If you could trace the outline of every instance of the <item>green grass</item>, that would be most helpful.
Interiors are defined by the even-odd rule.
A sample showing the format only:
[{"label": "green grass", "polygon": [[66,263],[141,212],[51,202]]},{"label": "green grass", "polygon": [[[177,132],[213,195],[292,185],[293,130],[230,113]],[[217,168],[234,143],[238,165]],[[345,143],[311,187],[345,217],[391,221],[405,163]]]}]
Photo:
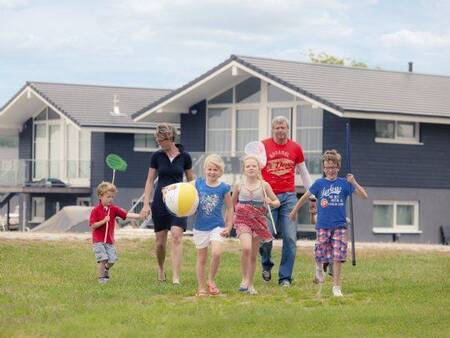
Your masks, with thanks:
[{"label": "green grass", "polygon": [[[258,267],[256,287],[260,294],[256,296],[239,294],[237,290],[240,279],[238,243],[231,242],[224,254],[217,282],[224,295],[202,299],[195,298],[195,250],[190,241],[185,241],[185,251],[181,286],[175,287],[168,283],[157,283],[156,278],[153,240],[139,241],[126,240],[118,242],[120,260],[113,269],[110,283],[100,286],[96,280],[96,269],[90,243],[86,241],[56,242],[3,241],[0,245],[0,337],[48,336],[71,337],[107,336],[135,337],[146,336],[173,337],[203,337],[207,336],[254,337],[268,336],[276,337],[323,336],[368,337],[380,336],[401,337],[450,337],[450,255],[446,253],[359,250],[357,267],[346,264],[344,270],[343,299],[331,298],[331,280],[325,283],[319,296],[319,286],[312,285],[313,258],[309,249],[300,248],[295,268],[295,284],[289,289],[282,289],[274,283],[263,284]],[[279,250],[274,258],[279,262]]]}]

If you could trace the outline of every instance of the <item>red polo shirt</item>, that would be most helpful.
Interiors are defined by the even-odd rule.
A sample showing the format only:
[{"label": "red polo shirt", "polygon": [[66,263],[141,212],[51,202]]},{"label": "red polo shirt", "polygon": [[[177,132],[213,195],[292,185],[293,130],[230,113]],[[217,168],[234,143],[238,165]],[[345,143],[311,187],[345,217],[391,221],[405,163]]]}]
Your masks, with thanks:
[{"label": "red polo shirt", "polygon": [[[96,207],[92,209],[90,216],[90,220],[89,224],[91,225],[102,220],[107,216],[109,211],[110,219],[108,223],[108,233],[106,239],[106,243],[113,244],[114,240],[115,218],[118,217],[125,219],[127,215],[126,211],[117,206],[112,204],[108,207],[103,206],[100,201]],[[104,242],[106,228],[106,224],[104,225],[92,230],[92,237],[93,243],[100,242]]]}]

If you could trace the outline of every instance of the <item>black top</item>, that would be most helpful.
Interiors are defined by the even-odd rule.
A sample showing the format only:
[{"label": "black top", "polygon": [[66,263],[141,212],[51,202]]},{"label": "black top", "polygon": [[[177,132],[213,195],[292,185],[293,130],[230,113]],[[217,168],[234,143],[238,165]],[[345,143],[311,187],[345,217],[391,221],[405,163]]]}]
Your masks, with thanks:
[{"label": "black top", "polygon": [[158,179],[155,190],[152,206],[152,212],[159,214],[169,214],[163,202],[161,189],[171,184],[182,182],[184,172],[192,168],[192,160],[190,154],[183,151],[183,146],[177,143],[176,145],[180,152],[171,162],[168,156],[163,150],[159,150],[152,155],[150,167],[156,170]]}]

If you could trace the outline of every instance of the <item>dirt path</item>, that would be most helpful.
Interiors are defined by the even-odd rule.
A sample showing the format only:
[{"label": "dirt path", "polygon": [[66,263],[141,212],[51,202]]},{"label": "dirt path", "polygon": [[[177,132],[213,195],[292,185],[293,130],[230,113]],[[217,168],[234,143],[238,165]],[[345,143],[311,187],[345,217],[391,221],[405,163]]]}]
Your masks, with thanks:
[{"label": "dirt path", "polygon": [[[91,233],[48,233],[26,232],[0,232],[0,241],[8,240],[43,241],[86,241],[91,239]],[[419,244],[397,243],[377,243],[357,242],[356,245],[357,251],[358,249],[379,250],[389,250],[412,251],[420,252],[427,251],[433,251],[450,253],[450,246],[431,244]],[[116,233],[116,240],[134,240],[138,239],[145,240],[155,237],[153,230],[139,229],[119,229]],[[302,240],[298,241],[298,248],[313,248],[314,245],[314,241],[307,241]],[[281,240],[276,240],[273,245],[280,247],[281,245]],[[185,238],[189,238],[192,234],[188,232]]]}]

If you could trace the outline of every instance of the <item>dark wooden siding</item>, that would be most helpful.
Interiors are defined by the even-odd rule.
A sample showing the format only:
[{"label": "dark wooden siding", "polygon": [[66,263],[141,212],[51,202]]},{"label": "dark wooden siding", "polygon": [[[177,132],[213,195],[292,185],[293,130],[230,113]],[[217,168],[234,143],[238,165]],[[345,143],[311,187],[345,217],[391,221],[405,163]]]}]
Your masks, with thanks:
[{"label": "dark wooden siding", "polygon": [[91,135],[91,181],[91,187],[95,188],[99,183],[105,180],[105,134],[100,132],[93,132]]},{"label": "dark wooden siding", "polygon": [[[352,140],[352,171],[363,185],[385,187],[450,188],[450,155],[450,125],[443,125],[420,123],[420,129],[421,134],[420,140],[424,145],[414,145],[379,143],[375,143],[375,120],[351,119]],[[345,120],[325,111],[324,118],[323,143],[324,149],[336,148],[344,156],[343,169],[339,175],[345,175],[346,171],[345,164]]]},{"label": "dark wooden siding", "polygon": [[[118,133],[105,133],[105,150],[101,160],[105,163],[105,158],[109,153],[114,153],[122,157],[127,162],[128,166],[126,172],[116,172],[115,183],[118,187],[137,188],[144,188],[150,164],[150,160],[152,153],[148,152],[136,152],[133,150],[134,146],[134,134]],[[103,179],[111,181],[112,177],[112,170],[104,164]]]},{"label": "dark wooden siding", "polygon": [[32,157],[32,129],[33,125],[32,123],[32,119],[30,118],[23,124],[23,128],[22,129],[19,133],[19,159],[31,159]]},{"label": "dark wooden siding", "polygon": [[[206,101],[201,101],[195,105],[190,108],[190,112],[187,114],[181,114],[181,142],[184,146],[185,150],[189,152],[205,152],[206,118]],[[194,110],[197,112],[194,114],[190,113]]]}]

